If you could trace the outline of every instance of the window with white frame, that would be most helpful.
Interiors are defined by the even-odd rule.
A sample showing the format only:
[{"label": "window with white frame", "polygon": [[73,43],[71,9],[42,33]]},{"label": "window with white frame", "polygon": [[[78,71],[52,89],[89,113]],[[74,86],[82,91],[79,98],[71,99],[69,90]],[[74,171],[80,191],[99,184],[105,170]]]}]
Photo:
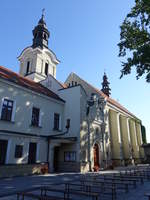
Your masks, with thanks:
[{"label": "window with white frame", "polygon": [[1,111],[1,120],[10,121],[12,121],[13,109],[14,103],[15,102],[11,100],[4,98],[6,99],[3,99]]}]

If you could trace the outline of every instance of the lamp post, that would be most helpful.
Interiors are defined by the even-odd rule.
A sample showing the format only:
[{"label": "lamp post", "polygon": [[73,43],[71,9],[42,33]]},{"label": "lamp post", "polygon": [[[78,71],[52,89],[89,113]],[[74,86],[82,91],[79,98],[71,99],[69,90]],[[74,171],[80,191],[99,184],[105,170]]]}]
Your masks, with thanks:
[{"label": "lamp post", "polygon": [[98,104],[98,108],[100,112],[101,110],[102,122],[101,126],[102,134],[102,140],[103,156],[103,161],[104,159],[104,144],[105,128],[105,121],[104,110],[106,103],[105,99],[102,97],[99,98],[95,93],[92,93],[90,98],[91,99],[87,100],[87,108],[86,113],[88,125],[88,157],[89,171],[92,171],[91,164],[91,158],[90,154],[91,150],[90,137],[90,118],[89,116],[90,112],[90,108],[94,106],[95,102],[96,103]]}]

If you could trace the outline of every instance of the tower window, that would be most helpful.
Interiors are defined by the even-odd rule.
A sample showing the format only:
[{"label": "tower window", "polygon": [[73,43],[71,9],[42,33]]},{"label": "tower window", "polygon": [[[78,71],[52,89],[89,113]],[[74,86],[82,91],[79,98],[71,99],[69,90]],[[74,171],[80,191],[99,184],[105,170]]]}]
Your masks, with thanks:
[{"label": "tower window", "polygon": [[46,34],[44,34],[44,38],[46,41]]},{"label": "tower window", "polygon": [[27,64],[26,74],[30,73],[29,72],[30,65],[30,61],[28,61]]},{"label": "tower window", "polygon": [[45,63],[45,75],[48,75],[48,63]]}]

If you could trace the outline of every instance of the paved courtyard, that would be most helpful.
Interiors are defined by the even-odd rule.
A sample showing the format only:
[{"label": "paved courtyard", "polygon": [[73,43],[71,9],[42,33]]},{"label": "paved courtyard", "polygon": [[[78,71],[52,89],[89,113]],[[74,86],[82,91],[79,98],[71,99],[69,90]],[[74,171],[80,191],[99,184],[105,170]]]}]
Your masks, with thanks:
[{"label": "paved courtyard", "polygon": [[[60,188],[59,184],[63,182],[78,182],[78,180],[81,175],[80,173],[62,173],[60,174],[51,174],[34,176],[18,177],[10,178],[0,179],[0,200],[15,200],[18,198],[14,194],[19,191],[22,191],[26,189],[30,189],[35,187],[39,187],[43,185],[48,185],[55,186],[58,188]],[[121,192],[117,193],[117,199],[120,200],[148,200],[148,198],[144,196],[145,193],[150,192],[150,181],[145,180],[143,186],[139,183],[135,189],[131,188],[130,188],[128,193]],[[111,197],[109,196],[101,199],[111,199]],[[110,173],[110,171],[102,172],[99,173]],[[86,198],[80,197],[82,198],[75,198],[78,199],[88,199]],[[28,199],[30,198],[26,198],[24,199]]]}]

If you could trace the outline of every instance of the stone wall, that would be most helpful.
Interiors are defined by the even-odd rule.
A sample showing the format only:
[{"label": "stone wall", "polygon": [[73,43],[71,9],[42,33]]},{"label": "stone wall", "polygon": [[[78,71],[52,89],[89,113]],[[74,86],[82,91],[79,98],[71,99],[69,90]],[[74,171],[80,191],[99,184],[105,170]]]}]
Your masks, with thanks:
[{"label": "stone wall", "polygon": [[48,163],[40,163],[38,164],[15,164],[1,165],[0,168],[0,178],[8,177],[21,176],[37,174],[43,174],[48,173]]}]

